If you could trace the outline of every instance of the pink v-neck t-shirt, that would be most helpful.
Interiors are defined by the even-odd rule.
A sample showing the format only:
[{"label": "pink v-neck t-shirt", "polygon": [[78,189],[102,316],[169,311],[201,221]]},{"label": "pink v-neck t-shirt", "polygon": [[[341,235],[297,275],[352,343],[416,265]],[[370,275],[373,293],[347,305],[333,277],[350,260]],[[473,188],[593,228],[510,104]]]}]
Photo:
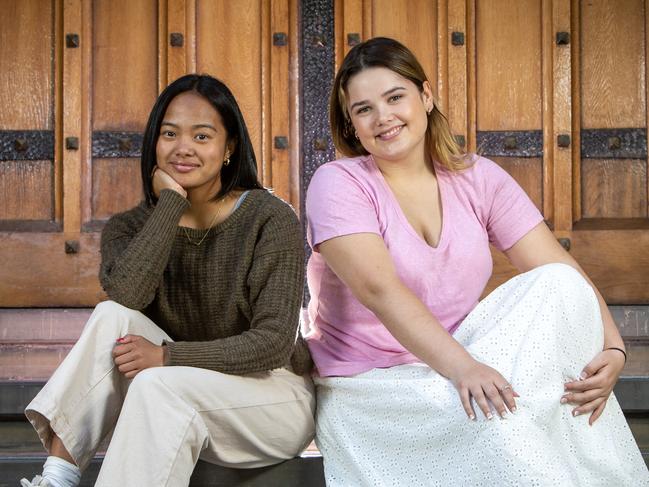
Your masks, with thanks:
[{"label": "pink v-neck t-shirt", "polygon": [[507,250],[544,219],[526,194],[507,172],[488,159],[476,157],[471,167],[459,173],[438,169],[437,175],[442,205],[442,229],[437,247],[430,247],[412,228],[371,156],[333,161],[323,165],[315,173],[308,188],[306,202],[308,243],[314,251],[307,264],[307,280],[311,297],[304,326],[308,345],[320,376],[350,376],[376,368],[382,368],[421,361],[400,344],[374,315],[354,297],[351,291],[332,271],[318,252],[318,244],[336,237],[360,233],[373,233],[382,237],[402,282],[421,300],[451,334],[476,305],[491,275],[493,266],[489,247],[490,243],[500,250]]}]

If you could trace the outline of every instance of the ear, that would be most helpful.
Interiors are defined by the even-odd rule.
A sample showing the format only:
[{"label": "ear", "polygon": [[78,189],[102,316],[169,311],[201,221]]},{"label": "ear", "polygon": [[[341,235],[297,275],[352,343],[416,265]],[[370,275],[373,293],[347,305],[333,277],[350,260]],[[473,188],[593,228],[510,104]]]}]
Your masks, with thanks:
[{"label": "ear", "polygon": [[421,95],[426,111],[429,112],[434,108],[434,98],[433,94],[432,89],[428,81],[424,81],[422,85],[422,90]]}]

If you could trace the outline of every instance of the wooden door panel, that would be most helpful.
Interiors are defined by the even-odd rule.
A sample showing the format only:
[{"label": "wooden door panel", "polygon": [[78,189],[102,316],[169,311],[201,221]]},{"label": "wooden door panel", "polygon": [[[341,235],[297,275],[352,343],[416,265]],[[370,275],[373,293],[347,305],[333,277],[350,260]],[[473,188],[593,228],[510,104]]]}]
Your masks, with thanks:
[{"label": "wooden door panel", "polygon": [[27,224],[33,221],[50,222],[54,217],[53,168],[52,160],[20,160],[18,161],[0,161],[0,218],[6,223],[21,221]]},{"label": "wooden door panel", "polygon": [[382,36],[395,38],[412,49],[432,83],[433,92],[437,93],[437,87],[435,81],[437,77],[437,1],[425,0],[372,0],[371,5],[371,37]]},{"label": "wooden door panel", "polygon": [[[263,174],[262,159],[262,125],[263,121],[262,74],[262,3],[256,0],[242,0],[235,2],[224,0],[200,0],[197,2],[196,53],[197,71],[206,73],[221,79],[232,91],[243,113],[258,161],[260,174]],[[237,21],[225,20],[237,18]]]},{"label": "wooden door panel", "polygon": [[579,132],[580,147],[573,162],[575,203],[573,230],[565,236],[571,239],[571,252],[589,272],[609,303],[649,304],[649,231],[647,157],[647,103],[646,64],[647,42],[645,1],[637,0],[624,0],[620,2],[588,1],[575,2],[573,25],[578,26],[577,42],[573,49],[578,57],[572,61],[578,68],[578,82],[572,94],[578,116],[574,126]]},{"label": "wooden door panel", "polygon": [[[43,233],[27,231],[0,232],[0,258],[3,262],[0,266],[0,306],[16,308],[25,307],[71,307],[92,306],[102,299],[103,295],[98,284],[98,260],[99,234],[94,232],[70,235],[59,233]],[[76,248],[69,245],[76,245],[77,250],[71,253]]]},{"label": "wooden door panel", "polygon": [[142,200],[142,187],[140,171],[140,160],[136,158],[94,158],[92,163],[93,167],[92,171],[93,175],[92,187],[96,189],[91,195],[91,209],[94,221],[104,221],[117,213],[133,207]]},{"label": "wooden door panel", "polygon": [[84,165],[84,211],[83,228],[90,231],[98,229],[112,214],[129,209],[138,203],[142,198],[139,154],[142,134],[151,108],[158,94],[158,5],[156,0],[121,1],[103,0],[94,0],[92,16],[92,50],[91,97],[92,159],[89,167]]},{"label": "wooden door panel", "polygon": [[0,18],[0,57],[2,64],[0,79],[0,134],[0,229],[28,228],[31,223],[42,227],[55,222],[55,206],[54,153],[53,149],[54,99],[53,81],[54,69],[52,54],[54,50],[53,3],[34,0],[19,2],[4,0],[0,5],[3,14]]},{"label": "wooden door panel", "polygon": [[539,0],[481,0],[476,3],[476,74],[477,92],[476,97],[477,131],[541,130],[542,122],[542,69],[541,6]]},{"label": "wooden door panel", "polygon": [[54,100],[53,80],[54,70],[53,61],[54,43],[53,20],[54,10],[53,1],[29,0],[20,1],[2,0],[0,4],[0,59],[2,59],[2,70],[0,70],[0,104],[3,108],[0,112],[0,130],[45,130],[53,128]]},{"label": "wooden door panel", "polygon": [[647,168],[646,160],[630,159],[583,159],[581,166],[581,191],[582,195],[581,208],[581,218],[615,219],[624,218],[647,218]]},{"label": "wooden door panel", "polygon": [[579,9],[581,92],[581,122],[584,129],[600,129],[610,127],[645,127],[646,108],[645,57],[645,16],[643,0],[629,0],[603,1],[581,0]]}]

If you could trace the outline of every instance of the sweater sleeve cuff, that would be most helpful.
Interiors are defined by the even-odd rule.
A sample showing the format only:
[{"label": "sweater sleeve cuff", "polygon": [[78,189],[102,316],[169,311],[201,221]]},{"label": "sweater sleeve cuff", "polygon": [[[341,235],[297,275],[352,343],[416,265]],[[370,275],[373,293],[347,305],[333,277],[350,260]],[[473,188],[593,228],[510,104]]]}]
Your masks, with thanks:
[{"label": "sweater sleeve cuff", "polygon": [[170,342],[165,342],[167,346],[168,357],[168,361],[166,365],[173,366],[193,366],[211,369],[223,365],[219,359],[215,356],[218,352],[207,343],[193,342]]},{"label": "sweater sleeve cuff", "polygon": [[170,189],[163,189],[157,202],[153,213],[157,218],[164,221],[177,221],[185,210],[190,206],[190,202],[180,194]]}]

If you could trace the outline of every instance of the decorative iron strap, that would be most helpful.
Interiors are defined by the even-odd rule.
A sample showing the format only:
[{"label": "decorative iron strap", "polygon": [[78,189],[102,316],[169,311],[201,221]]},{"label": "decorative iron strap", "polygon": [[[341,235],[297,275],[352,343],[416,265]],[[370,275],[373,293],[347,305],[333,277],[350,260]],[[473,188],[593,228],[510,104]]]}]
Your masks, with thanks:
[{"label": "decorative iron strap", "polygon": [[54,132],[50,130],[25,130],[21,131],[9,130],[0,131],[0,161],[35,160],[54,160]]},{"label": "decorative iron strap", "polygon": [[477,132],[477,150],[478,154],[488,157],[514,157],[523,158],[542,157],[543,151],[543,132],[539,130],[537,131],[481,131]]},{"label": "decorative iron strap", "polygon": [[582,129],[581,134],[581,157],[586,158],[609,159],[647,159],[647,133],[646,128],[628,128],[626,129]]},{"label": "decorative iron strap", "polygon": [[92,156],[98,158],[125,158],[140,157],[143,137],[141,133],[137,132],[123,132],[101,131],[95,131],[92,135]]},{"label": "decorative iron strap", "polygon": [[[328,124],[328,100],[334,76],[334,11],[333,0],[303,0],[300,4],[301,47],[300,51],[301,59],[300,87],[301,111],[301,135],[302,143],[300,163],[301,167],[300,202],[302,226],[306,224],[305,209],[305,199],[306,191],[312,176],[319,166],[336,158]],[[309,293],[305,282],[304,291],[304,301],[309,302]],[[307,256],[311,255],[306,239],[304,243]]]},{"label": "decorative iron strap", "polygon": [[321,165],[336,158],[328,124],[328,101],[334,74],[334,17],[333,0],[306,0],[301,3],[301,71],[301,100],[303,100],[301,117],[302,121],[302,155],[301,166],[302,170],[301,191],[301,207],[304,212],[304,199],[308,185],[315,170]]}]

